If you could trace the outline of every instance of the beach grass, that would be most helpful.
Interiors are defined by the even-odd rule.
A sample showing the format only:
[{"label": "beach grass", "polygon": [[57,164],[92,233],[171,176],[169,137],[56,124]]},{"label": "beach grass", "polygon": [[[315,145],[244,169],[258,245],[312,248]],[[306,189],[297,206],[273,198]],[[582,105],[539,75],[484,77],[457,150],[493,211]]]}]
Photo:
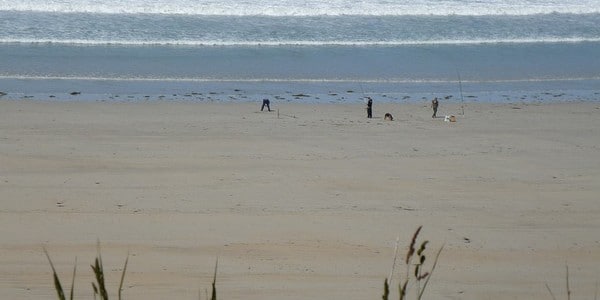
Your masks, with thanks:
[{"label": "beach grass", "polygon": [[[399,280],[399,299],[402,300],[407,299],[407,296],[409,287],[414,286],[415,292],[415,299],[420,300],[423,296],[430,280],[437,265],[439,257],[443,249],[443,245],[436,253],[433,264],[429,270],[426,269],[424,265],[427,259],[425,253],[429,241],[425,240],[421,242],[418,251],[415,246],[419,244],[418,239],[422,226],[419,226],[413,234],[411,241],[404,260],[406,269],[404,277]],[[382,298],[384,300],[388,300],[390,296],[390,286],[392,282],[392,278],[397,258],[398,241],[397,242],[392,266],[392,270],[389,277],[384,280],[384,290]]]},{"label": "beach grass", "polygon": [[[413,283],[416,292],[415,299],[420,300],[423,296],[428,284],[437,265],[438,259],[443,249],[443,245],[437,252],[433,264],[429,270],[424,269],[424,264],[427,258],[425,254],[429,240],[422,241],[417,250],[418,238],[423,226],[419,226],[413,235],[407,252],[404,260],[406,267],[406,272],[403,281],[401,280],[399,284],[399,300],[407,299],[409,283]],[[98,240],[97,247],[97,256],[91,266],[96,281],[92,283],[94,299],[109,300],[109,297],[105,282],[105,275],[100,248],[100,243]],[[51,267],[53,275],[54,286],[59,300],[66,300],[64,289],[48,252],[45,247],[43,249]],[[390,286],[392,279],[398,254],[398,240],[397,238],[392,268],[389,277],[384,280],[384,292],[382,298],[384,300],[388,300],[390,295]],[[218,257],[215,263],[210,300],[217,300],[217,296],[216,281],[218,269]],[[122,300],[122,291],[129,258],[129,253],[125,261],[120,280],[118,290],[118,299]],[[73,300],[77,261],[76,259],[72,279],[69,299]],[[567,270],[567,286],[568,284],[568,268]],[[548,290],[552,293],[548,286]]]},{"label": "beach grass", "polygon": [[[100,248],[100,243],[98,240],[97,247],[97,256],[94,262],[91,266],[95,276],[96,282],[92,282],[92,286],[94,299],[109,300],[108,292],[105,283],[105,275]],[[59,300],[66,300],[65,292],[59,278],[53,263],[48,252],[44,246],[43,250],[48,260],[52,270],[54,285]],[[129,255],[128,253],[125,261],[118,289],[118,299],[122,300],[122,290],[128,263]],[[74,294],[77,260],[76,258],[73,273],[69,298],[70,300],[74,300]]]},{"label": "beach grass", "polygon": [[[423,299],[424,294],[435,270],[444,246],[442,245],[435,254],[433,262],[430,268],[424,267],[427,260],[426,251],[429,240],[419,241],[419,235],[423,226],[419,226],[414,233],[410,241],[409,247],[404,258],[405,268],[405,272],[404,277],[400,277],[398,285],[398,299],[401,300],[409,299],[409,288],[414,289],[414,299],[419,300]],[[98,241],[97,248],[97,256],[91,266],[96,281],[92,282],[92,286],[94,299],[109,300],[109,297],[105,282],[105,275],[100,248],[100,244]],[[42,247],[52,270],[53,281],[58,300],[66,300],[66,294],[54,265],[46,248]],[[384,280],[382,300],[390,300],[390,288],[398,255],[398,239],[397,239],[390,276]],[[216,281],[219,261],[217,256],[215,264],[211,289],[210,300],[217,300],[217,296]],[[123,285],[128,264],[129,256],[128,252],[122,271],[118,288],[118,300],[122,300],[122,295]],[[73,271],[69,299],[74,300],[74,295],[75,279],[77,272],[77,257]],[[566,299],[571,300],[571,295],[569,272],[569,268],[566,264]],[[557,300],[557,297],[546,282],[545,286],[553,300]],[[208,300],[208,291],[205,290],[206,294],[205,298]],[[597,291],[593,298],[597,300]],[[200,293],[199,299],[202,298]]]},{"label": "beach grass", "polygon": [[[109,300],[108,292],[105,283],[105,275],[100,248],[100,242],[97,243],[97,256],[91,266],[96,282],[92,282],[92,287],[94,299]],[[54,286],[57,293],[57,298],[60,300],[66,300],[65,292],[50,256],[46,248],[43,246],[43,250],[48,260],[52,270]],[[118,300],[122,300],[122,291],[129,258],[129,254],[127,254],[120,280],[118,290]],[[216,280],[218,268],[218,258],[217,258],[214,271],[211,294],[210,300],[217,300]],[[77,260],[76,258],[72,279],[69,299],[74,300],[74,291],[76,272]]]}]

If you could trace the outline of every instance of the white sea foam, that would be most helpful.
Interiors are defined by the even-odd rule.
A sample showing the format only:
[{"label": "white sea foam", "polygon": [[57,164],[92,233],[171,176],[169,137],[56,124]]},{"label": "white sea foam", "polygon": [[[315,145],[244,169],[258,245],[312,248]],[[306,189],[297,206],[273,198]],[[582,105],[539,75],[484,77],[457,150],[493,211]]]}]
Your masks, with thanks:
[{"label": "white sea foam", "polygon": [[562,13],[583,14],[600,13],[600,0],[531,0],[527,1],[517,0],[416,0],[412,1],[392,0],[366,0],[362,1],[344,0],[270,0],[263,1],[253,0],[240,1],[236,0],[19,0],[0,0],[0,11],[25,11],[74,13],[149,14],[221,15],[241,16],[252,15],[279,16],[358,15],[371,15],[375,16],[396,15],[520,15]]}]

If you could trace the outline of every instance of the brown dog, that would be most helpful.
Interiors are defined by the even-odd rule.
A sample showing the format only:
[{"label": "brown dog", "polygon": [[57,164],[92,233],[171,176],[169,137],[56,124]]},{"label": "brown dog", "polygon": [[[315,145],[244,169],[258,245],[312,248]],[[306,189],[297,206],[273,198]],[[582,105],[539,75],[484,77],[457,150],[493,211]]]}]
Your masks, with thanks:
[{"label": "brown dog", "polygon": [[390,113],[386,113],[384,116],[384,120],[386,120],[393,121],[393,117]]}]

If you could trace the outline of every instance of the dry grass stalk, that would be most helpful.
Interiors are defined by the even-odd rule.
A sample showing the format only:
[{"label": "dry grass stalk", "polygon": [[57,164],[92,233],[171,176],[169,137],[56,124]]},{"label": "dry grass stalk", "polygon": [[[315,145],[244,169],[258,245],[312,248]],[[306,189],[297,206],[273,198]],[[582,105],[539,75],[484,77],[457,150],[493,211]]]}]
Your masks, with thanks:
[{"label": "dry grass stalk", "polygon": [[213,275],[212,290],[211,300],[217,300],[216,283],[216,279],[218,264],[218,257],[215,264],[214,277]]},{"label": "dry grass stalk", "polygon": [[422,226],[419,226],[417,230],[415,232],[412,238],[409,249],[406,256],[405,262],[408,266],[410,261],[415,251],[414,244],[415,246],[416,240],[422,228]]},{"label": "dry grass stalk", "polygon": [[[105,277],[100,250],[100,245],[99,241],[97,247],[98,251],[98,255],[91,267],[95,276],[96,282],[92,282],[93,298],[96,299],[107,300],[109,299],[105,284]],[[66,300],[64,291],[55,268],[45,247],[44,246],[43,250],[48,259],[49,262],[52,269],[55,289],[59,300]],[[119,300],[122,298],[122,289],[123,285],[128,262],[129,255],[128,253],[124,266],[119,285],[118,296]],[[76,273],[77,259],[76,257],[73,273],[73,277],[70,292],[70,300],[73,300],[74,296],[74,288]]]},{"label": "dry grass stalk", "polygon": [[97,245],[97,257],[95,260],[95,264],[91,266],[95,276],[97,284],[91,283],[94,287],[94,299],[98,295],[101,300],[108,300],[108,293],[106,289],[104,277],[104,273],[102,259],[100,249],[100,243],[98,240]]},{"label": "dry grass stalk", "polygon": [[[406,297],[409,284],[412,280],[416,287],[415,291],[416,293],[414,298],[418,300],[422,298],[431,277],[437,265],[438,260],[443,248],[443,246],[439,249],[436,255],[432,266],[430,270],[424,270],[424,265],[426,261],[426,257],[425,253],[429,241],[426,240],[422,242],[417,250],[415,247],[422,226],[419,226],[413,235],[405,258],[406,270],[404,280],[399,283],[399,299],[404,300]],[[384,289],[383,300],[387,300],[389,297],[389,287],[391,280],[389,282],[387,278],[384,282]],[[392,268],[392,273],[394,268],[397,254],[397,243]],[[414,259],[417,262],[413,263]]]},{"label": "dry grass stalk", "polygon": [[76,273],[77,263],[77,258],[76,256],[75,261],[71,285],[70,296],[70,300],[73,300],[74,294],[74,289]]},{"label": "dry grass stalk", "polygon": [[[566,290],[566,299],[569,300],[571,299],[571,294],[572,292],[570,288],[570,278],[569,269],[568,265],[565,265],[566,272],[565,276]],[[557,300],[548,283],[544,283],[546,288],[550,294],[553,300]],[[597,300],[598,290],[598,282],[596,282],[595,290],[594,295],[594,300]]]},{"label": "dry grass stalk", "polygon": [[53,278],[55,289],[57,293],[57,296],[59,300],[66,300],[64,292],[58,276],[54,266],[47,251],[45,247],[43,249],[46,256],[49,261],[53,274]]},{"label": "dry grass stalk", "polygon": [[389,286],[387,278],[384,282],[384,293],[382,297],[383,300],[388,300],[389,294]]},{"label": "dry grass stalk", "polygon": [[548,285],[547,282],[545,285],[551,296],[553,300],[557,300],[552,291]]},{"label": "dry grass stalk", "polygon": [[120,281],[118,292],[118,299],[121,300],[122,298],[122,289],[124,281],[126,271],[128,262],[129,254],[128,252],[124,265]]},{"label": "dry grass stalk", "polygon": [[391,285],[394,271],[395,269],[398,253],[399,244],[400,236],[398,236],[396,240],[394,252],[394,257],[392,265],[389,276],[389,280],[386,280],[388,285]]},{"label": "dry grass stalk", "polygon": [[566,285],[567,299],[570,300],[571,290],[570,292],[569,277],[569,272],[568,265],[566,265]]},{"label": "dry grass stalk", "polygon": [[420,291],[419,295],[417,299],[421,299],[426,289],[428,283],[431,278],[431,276],[433,273],[437,265],[439,257],[442,251],[444,246],[442,245],[438,251],[435,258],[434,262],[431,269],[428,274],[427,273],[426,279],[423,285],[423,287]]}]

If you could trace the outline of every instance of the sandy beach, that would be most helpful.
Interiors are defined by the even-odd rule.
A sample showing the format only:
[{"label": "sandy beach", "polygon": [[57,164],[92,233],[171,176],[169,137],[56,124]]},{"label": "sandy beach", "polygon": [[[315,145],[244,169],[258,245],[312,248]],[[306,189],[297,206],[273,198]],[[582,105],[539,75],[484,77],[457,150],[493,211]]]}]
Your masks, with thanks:
[{"label": "sandy beach", "polygon": [[[422,238],[429,240],[428,257],[445,245],[425,299],[551,299],[546,283],[558,298],[566,299],[565,268],[568,264],[572,299],[594,299],[600,277],[600,104],[596,102],[533,104],[466,104],[463,116],[459,103],[441,103],[438,115],[456,115],[457,123],[432,118],[428,104],[378,104],[375,98],[374,119],[368,119],[362,104],[308,104],[272,103],[273,112],[261,112],[259,103],[204,103],[155,101],[134,103],[102,102],[0,101],[0,299],[52,299],[55,295],[51,270],[42,248],[46,247],[65,286],[69,289],[73,266],[77,257],[76,299],[92,299],[92,263],[96,254],[96,242],[100,239],[109,292],[115,298],[124,259],[130,254],[123,292],[125,299],[199,299],[211,285],[216,257],[219,261],[217,287],[220,299],[379,299],[391,268],[396,238],[400,237],[400,253],[405,253],[414,230],[423,224]],[[392,298],[397,299],[397,280],[406,270],[400,258],[394,274]],[[391,123],[382,118],[387,111],[396,117]]]}]

